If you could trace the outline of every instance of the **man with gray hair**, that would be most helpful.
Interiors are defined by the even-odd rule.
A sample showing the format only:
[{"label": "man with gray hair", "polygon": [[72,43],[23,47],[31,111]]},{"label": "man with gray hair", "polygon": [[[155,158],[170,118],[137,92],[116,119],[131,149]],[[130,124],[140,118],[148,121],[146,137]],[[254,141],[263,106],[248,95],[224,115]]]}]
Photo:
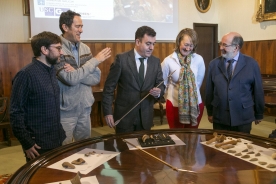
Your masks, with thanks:
[{"label": "man with gray hair", "polygon": [[239,33],[231,32],[223,36],[220,44],[221,56],[211,61],[209,65],[206,83],[206,105],[209,123],[213,123],[213,129],[218,130],[225,130],[250,133],[253,120],[255,124],[259,124],[263,118],[264,108],[264,94],[260,69],[256,60],[249,56],[242,54],[240,51],[243,45],[243,38]]}]

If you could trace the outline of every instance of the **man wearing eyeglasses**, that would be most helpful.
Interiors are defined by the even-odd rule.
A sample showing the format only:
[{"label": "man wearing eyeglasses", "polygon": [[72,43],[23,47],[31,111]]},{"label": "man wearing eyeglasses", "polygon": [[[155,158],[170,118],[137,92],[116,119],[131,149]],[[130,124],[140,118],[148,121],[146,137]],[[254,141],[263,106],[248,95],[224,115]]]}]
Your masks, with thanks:
[{"label": "man wearing eyeglasses", "polygon": [[10,116],[10,120],[13,132],[15,136],[21,144],[26,157],[26,161],[33,159],[41,154],[51,150],[60,146],[65,138],[65,133],[60,122],[60,114],[59,103],[60,103],[58,82],[56,78],[56,71],[53,65],[59,62],[60,57],[63,53],[61,49],[61,40],[59,36],[50,32],[42,32],[32,38],[31,44],[34,55],[32,62],[19,71],[13,80],[11,99]]},{"label": "man wearing eyeglasses", "polygon": [[61,57],[61,62],[55,66],[57,70],[57,77],[59,81],[60,90],[60,98],[61,122],[66,134],[66,138],[62,144],[67,144],[73,141],[77,141],[91,137],[91,122],[90,117],[91,109],[94,99],[91,86],[96,85],[100,82],[101,72],[97,66],[111,56],[111,48],[105,48],[94,57],[93,56],[88,46],[80,41],[80,37],[83,31],[83,25],[81,15],[73,11],[69,10],[67,12],[63,12],[60,16],[59,22],[59,26],[62,33],[60,37],[62,41],[62,49],[64,53],[63,57]]},{"label": "man wearing eyeglasses", "polygon": [[213,123],[213,129],[218,130],[225,130],[250,133],[253,120],[257,124],[259,124],[263,118],[264,106],[264,95],[260,70],[257,61],[251,57],[243,54],[240,51],[243,45],[243,39],[241,35],[235,32],[230,32],[223,36],[220,44],[221,56],[211,61],[209,65],[206,83],[206,105],[209,123]]}]

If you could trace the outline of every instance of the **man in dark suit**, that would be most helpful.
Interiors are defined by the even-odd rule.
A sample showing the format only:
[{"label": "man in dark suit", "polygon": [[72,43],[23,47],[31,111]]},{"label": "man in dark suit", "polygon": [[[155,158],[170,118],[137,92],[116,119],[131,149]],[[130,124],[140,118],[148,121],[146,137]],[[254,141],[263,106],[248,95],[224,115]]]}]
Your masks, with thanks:
[{"label": "man in dark suit", "polygon": [[213,129],[234,131],[241,132],[250,133],[251,129],[251,125],[254,120],[256,124],[260,123],[263,118],[264,106],[264,95],[260,70],[257,62],[253,58],[243,54],[240,51],[243,44],[243,39],[239,33],[231,32],[222,37],[220,44],[221,56],[211,61],[209,65],[206,86],[206,105],[209,122],[213,123]]},{"label": "man in dark suit", "polygon": [[[111,127],[115,126],[114,122],[121,118],[145,96],[150,93],[150,95],[141,103],[122,119],[116,127],[116,133],[137,131],[142,130],[150,130],[153,124],[153,109],[154,99],[163,95],[164,90],[164,86],[163,84],[156,88],[159,83],[163,81],[161,67],[159,59],[151,55],[154,49],[156,33],[153,29],[147,26],[143,26],[138,28],[135,34],[135,48],[127,52],[117,55],[115,61],[110,67],[110,71],[106,80],[103,93],[103,111],[107,124]],[[114,105],[114,114],[112,111],[112,107],[115,88],[116,90],[116,97]]]}]

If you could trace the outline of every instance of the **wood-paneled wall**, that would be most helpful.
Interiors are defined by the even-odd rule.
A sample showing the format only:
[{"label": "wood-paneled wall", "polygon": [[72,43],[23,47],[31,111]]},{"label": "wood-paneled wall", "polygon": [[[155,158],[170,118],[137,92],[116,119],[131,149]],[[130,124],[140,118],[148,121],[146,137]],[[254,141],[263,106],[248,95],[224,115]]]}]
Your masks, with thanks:
[{"label": "wood-paneled wall", "polygon": [[[3,94],[5,96],[10,96],[11,92],[11,82],[13,78],[20,69],[26,65],[31,62],[32,55],[33,56],[30,43],[0,43],[0,94]],[[259,64],[262,74],[276,74],[276,40],[270,40],[268,41],[251,41],[245,42],[242,51],[243,53],[251,56],[257,60]],[[98,43],[90,42],[85,43],[90,47],[92,52],[94,55],[106,47],[110,47],[112,50],[112,54],[110,58],[98,66],[102,72],[101,82],[98,85],[99,87],[103,87],[106,78],[108,74],[110,65],[114,60],[116,54],[124,52],[129,50],[134,47],[134,43],[126,42],[102,42]],[[174,43],[156,43],[153,55],[159,57],[161,61],[167,56],[172,53],[174,47]]]},{"label": "wood-paneled wall", "polygon": [[[0,46],[0,94],[3,94],[5,96],[10,96],[11,92],[12,79],[20,69],[26,65],[31,62],[31,59],[33,55],[30,43],[2,43]],[[117,42],[119,43],[111,42],[94,43],[88,42],[90,43],[86,43],[90,48],[93,54],[95,55],[99,52],[106,47],[110,47],[112,50],[112,54],[110,58],[98,66],[102,72],[101,82],[97,86],[103,87],[106,78],[108,74],[111,63],[114,61],[116,54],[124,52],[129,50],[134,47],[134,43],[128,43]],[[157,43],[155,46],[154,55],[159,57],[162,60],[173,51],[174,43]]]}]

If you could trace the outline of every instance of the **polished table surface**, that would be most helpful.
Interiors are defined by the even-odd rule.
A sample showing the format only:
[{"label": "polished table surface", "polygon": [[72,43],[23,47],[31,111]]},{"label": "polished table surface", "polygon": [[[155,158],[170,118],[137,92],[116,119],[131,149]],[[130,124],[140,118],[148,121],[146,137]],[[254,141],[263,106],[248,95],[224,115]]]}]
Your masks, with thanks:
[{"label": "polished table surface", "polygon": [[[44,154],[21,167],[11,178],[7,184],[23,184],[25,183],[36,184],[68,180],[74,177],[75,173],[47,168],[48,166],[61,160],[85,148],[120,152],[120,154],[106,162],[82,177],[96,176],[99,183],[107,184],[120,183],[150,183],[183,183],[216,184],[227,183],[231,184],[240,183],[269,184],[276,180],[276,172],[272,172],[268,170],[218,150],[206,146],[200,143],[203,137],[207,140],[213,137],[213,130],[203,129],[165,129],[161,130],[157,130],[137,132],[129,134],[116,134],[118,135],[109,134],[104,136],[92,138],[66,145]],[[145,150],[164,161],[178,168],[195,171],[195,173],[183,172],[177,172],[160,162],[144,153],[139,150],[129,150],[125,142],[121,138],[135,138],[140,137],[145,134],[155,134],[160,132],[166,132],[170,134],[174,134],[183,141],[187,145],[177,146],[169,146],[147,149]],[[225,131],[215,131],[219,134],[223,134],[230,137],[246,139],[257,145],[267,148],[272,148],[276,149],[276,140],[247,134]]]}]

